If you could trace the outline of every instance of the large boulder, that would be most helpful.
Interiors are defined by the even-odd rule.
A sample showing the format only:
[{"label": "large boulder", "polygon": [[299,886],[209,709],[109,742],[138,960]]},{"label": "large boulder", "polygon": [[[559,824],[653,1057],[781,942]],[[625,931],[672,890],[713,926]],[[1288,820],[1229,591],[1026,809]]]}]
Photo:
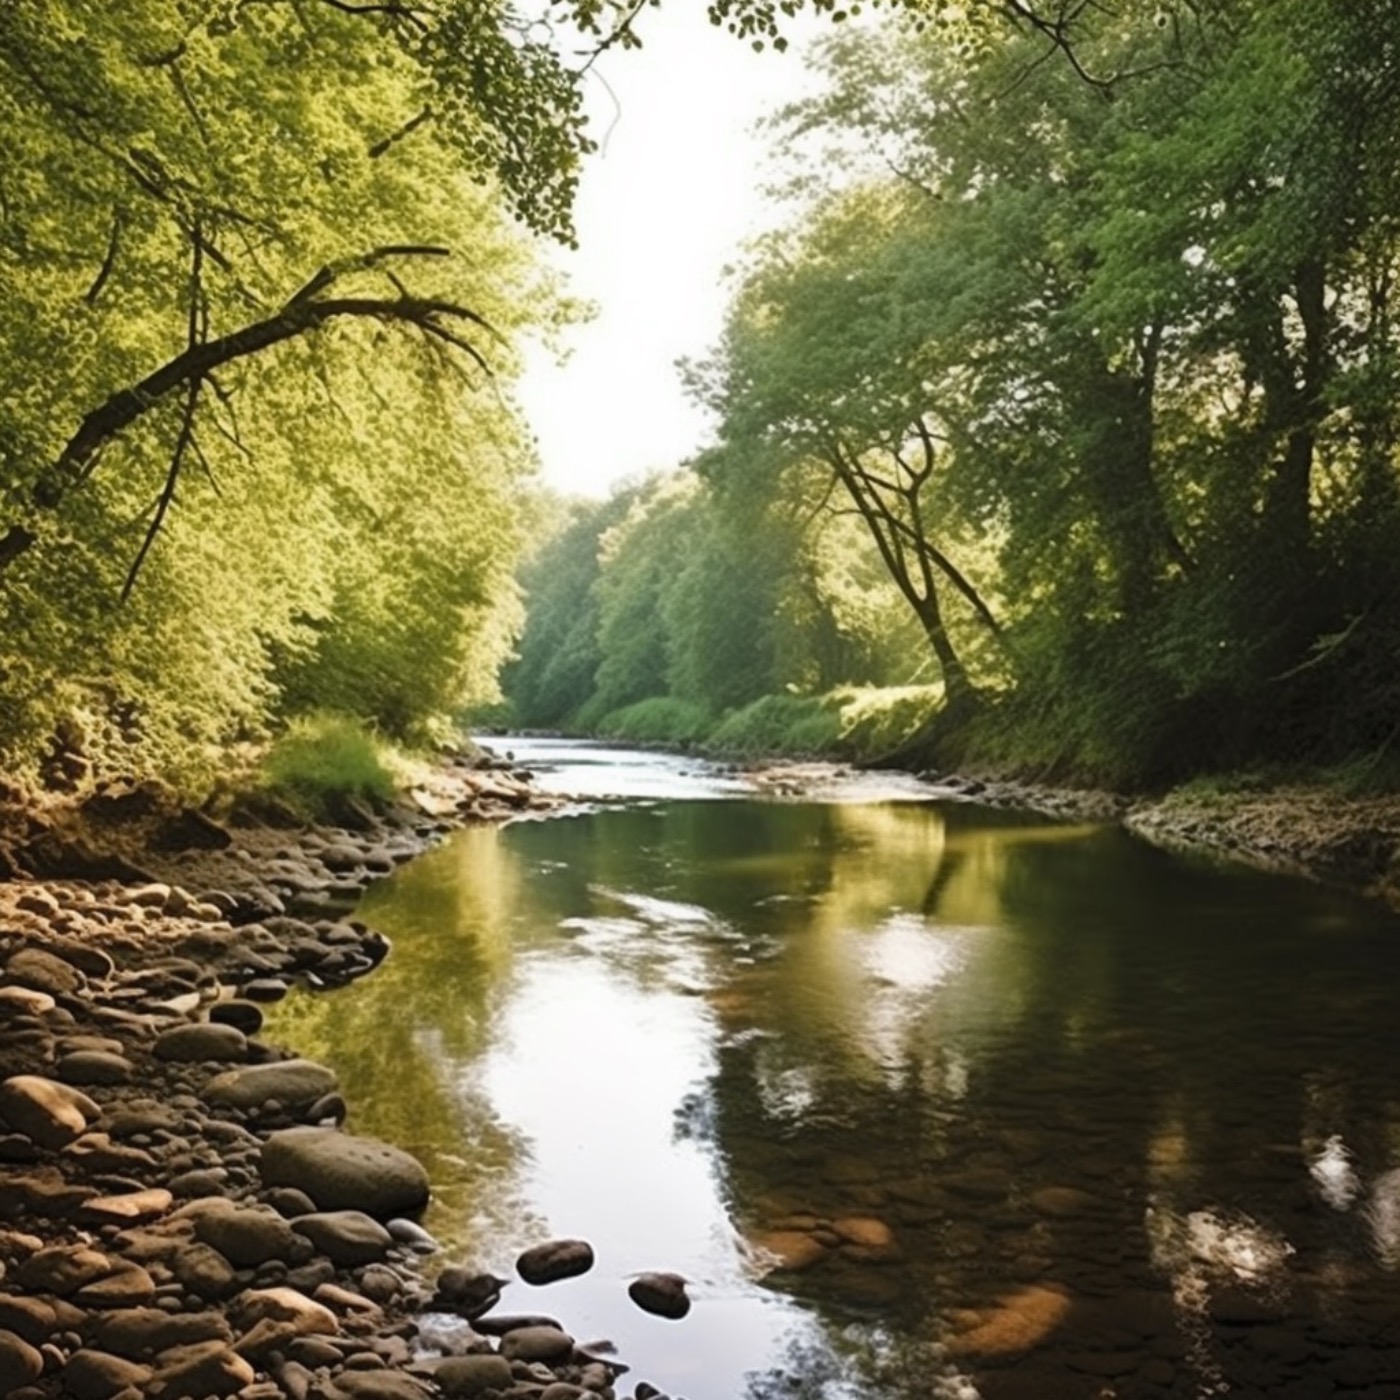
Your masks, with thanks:
[{"label": "large boulder", "polygon": [[297,1127],[273,1134],[262,1148],[259,1171],[266,1186],[291,1186],[305,1192],[321,1211],[358,1210],[381,1220],[423,1209],[431,1195],[427,1172],[409,1153],[378,1140],[350,1135],[333,1128]]}]

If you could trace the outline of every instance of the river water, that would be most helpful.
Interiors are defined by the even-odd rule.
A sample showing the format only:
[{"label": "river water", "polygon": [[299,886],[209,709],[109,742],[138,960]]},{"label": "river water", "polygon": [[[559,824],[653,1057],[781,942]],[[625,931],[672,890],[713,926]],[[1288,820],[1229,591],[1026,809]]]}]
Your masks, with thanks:
[{"label": "river water", "polygon": [[[587,1238],[598,1256],[589,1275],[543,1288],[511,1284],[502,1309],[555,1315],[581,1340],[610,1339],[637,1377],[690,1400],[1142,1400],[1227,1395],[1286,1400],[1400,1396],[1400,922],[1374,907],[1301,882],[1171,857],[1106,826],[1062,824],[930,799],[911,781],[835,780],[766,789],[693,760],[548,741],[511,741],[545,785],[582,798],[566,815],[465,829],[367,894],[359,915],[392,936],[394,952],[375,974],[335,994],[291,996],[272,1017],[271,1034],[336,1068],[354,1113],[348,1127],[408,1146],[430,1167],[436,1197],[425,1221],[455,1258],[508,1274],[519,1249],[555,1235]],[[651,1268],[684,1274],[695,1306],[679,1323],[642,1314],[625,1295],[628,1279]]]}]

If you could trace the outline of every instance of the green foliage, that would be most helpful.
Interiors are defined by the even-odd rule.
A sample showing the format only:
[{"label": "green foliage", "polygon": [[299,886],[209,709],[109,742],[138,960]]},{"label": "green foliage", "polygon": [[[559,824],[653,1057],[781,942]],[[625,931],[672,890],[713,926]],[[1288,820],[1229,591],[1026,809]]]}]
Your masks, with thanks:
[{"label": "green foliage", "polygon": [[[941,718],[929,733],[963,754],[1128,786],[1239,764],[1323,762],[1364,754],[1367,771],[1387,773],[1399,705],[1396,270],[1400,270],[1400,50],[1378,15],[1339,2],[1078,10],[1070,31],[1052,32],[1025,10],[1013,29],[981,32],[974,45],[898,28],[835,35],[823,46],[826,91],[783,114],[775,124],[791,160],[792,225],[755,245],[721,343],[691,384],[721,418],[721,448],[706,457],[704,473],[720,491],[751,501],[845,502],[860,515],[948,681],[956,722]],[[985,703],[956,707],[953,693],[964,670]]]},{"label": "green foliage", "polygon": [[[43,9],[8,7],[0,16],[0,110],[8,133],[0,180],[0,766],[31,770],[55,729],[79,730],[96,765],[206,782],[230,742],[267,735],[300,710],[331,706],[409,739],[440,732],[465,702],[491,695],[520,614],[512,573],[522,543],[519,494],[533,467],[529,438],[502,389],[519,367],[514,338],[569,314],[509,211],[507,198],[548,226],[550,204],[540,184],[568,174],[556,136],[518,126],[501,87],[536,81],[506,63],[469,93],[463,65],[490,60],[490,45],[450,55],[439,42],[459,18],[513,32],[508,11],[448,5],[428,17],[329,4],[94,7],[66,0]],[[136,388],[185,363],[201,366],[149,393]],[[524,165],[494,177],[503,140]]]},{"label": "green foliage", "polygon": [[595,732],[604,736],[639,744],[657,744],[687,746],[705,739],[713,727],[714,719],[709,711],[691,702],[671,697],[652,697],[606,714],[596,723]]},{"label": "green foliage", "polygon": [[402,756],[351,716],[323,712],[297,718],[268,750],[261,764],[258,787],[314,821],[336,820],[351,802],[383,807],[392,799],[406,769]]}]

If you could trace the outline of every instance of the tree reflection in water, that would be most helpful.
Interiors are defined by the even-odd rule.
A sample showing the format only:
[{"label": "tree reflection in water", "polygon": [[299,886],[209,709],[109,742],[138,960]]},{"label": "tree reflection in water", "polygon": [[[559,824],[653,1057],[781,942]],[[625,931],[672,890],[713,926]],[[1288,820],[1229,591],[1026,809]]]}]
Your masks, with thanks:
[{"label": "tree reflection in water", "polygon": [[[1399,1346],[1400,1215],[1400,1030],[1385,989],[1400,980],[1394,921],[1295,883],[1183,864],[1108,830],[1063,827],[960,807],[734,802],[669,803],[463,833],[373,894],[363,914],[395,937],[395,952],[374,976],[334,997],[294,999],[270,1031],[340,1071],[359,1128],[399,1140],[426,1157],[443,1196],[434,1227],[491,1265],[548,1229],[597,1230],[598,1274],[548,1304],[604,1333],[689,1400],[925,1400],[1074,1400],[1109,1395],[1186,1400],[1220,1385],[1271,1396],[1372,1368],[1379,1384]],[[690,1276],[696,1305],[685,1324],[661,1332],[617,1302],[627,1270],[672,1267]]]}]

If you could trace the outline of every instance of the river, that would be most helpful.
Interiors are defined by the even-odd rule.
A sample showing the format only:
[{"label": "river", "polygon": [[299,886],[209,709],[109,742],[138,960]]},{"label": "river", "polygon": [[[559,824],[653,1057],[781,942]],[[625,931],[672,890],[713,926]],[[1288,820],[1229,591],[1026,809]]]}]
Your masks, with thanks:
[{"label": "river", "polygon": [[[1294,1400],[1400,1396],[1400,926],[1383,910],[1303,882],[1169,856],[1109,826],[1064,824],[935,800],[909,780],[835,779],[765,787],[696,760],[538,739],[508,745],[551,788],[580,799],[561,816],[463,830],[368,893],[359,915],[392,936],[394,952],[374,975],[331,995],[293,994],[272,1015],[270,1035],[336,1068],[354,1112],[348,1127],[403,1144],[428,1165],[436,1195],[425,1222],[456,1258],[507,1274],[519,1249],[557,1235],[588,1238],[598,1257],[590,1274],[542,1288],[510,1284],[503,1310],[554,1314],[581,1340],[611,1339],[633,1374],[687,1400],[1197,1400],[1210,1394]],[[679,1323],[641,1313],[625,1294],[630,1277],[653,1268],[684,1274],[695,1306]]]}]

